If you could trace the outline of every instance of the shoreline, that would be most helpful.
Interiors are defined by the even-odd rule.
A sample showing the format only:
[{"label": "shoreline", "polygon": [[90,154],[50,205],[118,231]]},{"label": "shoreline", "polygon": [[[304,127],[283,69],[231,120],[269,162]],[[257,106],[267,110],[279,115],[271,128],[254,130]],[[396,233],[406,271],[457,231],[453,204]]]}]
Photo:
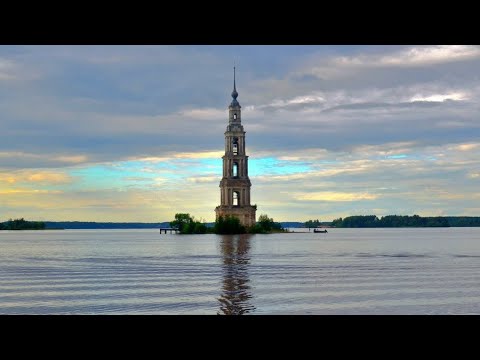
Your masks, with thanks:
[{"label": "shoreline", "polygon": [[36,231],[53,230],[66,230],[63,228],[49,228],[47,229],[1,229],[0,231]]}]

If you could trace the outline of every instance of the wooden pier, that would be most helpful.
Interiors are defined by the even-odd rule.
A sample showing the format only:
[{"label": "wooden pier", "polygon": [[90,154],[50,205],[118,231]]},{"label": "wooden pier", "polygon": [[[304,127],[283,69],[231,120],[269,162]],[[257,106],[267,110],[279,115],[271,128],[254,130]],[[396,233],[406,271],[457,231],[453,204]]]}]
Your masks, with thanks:
[{"label": "wooden pier", "polygon": [[160,234],[162,234],[162,232],[165,232],[166,235],[168,230],[169,232],[170,230],[170,234],[172,234],[172,232],[175,232],[175,234],[180,231],[179,230],[178,228],[160,228]]}]

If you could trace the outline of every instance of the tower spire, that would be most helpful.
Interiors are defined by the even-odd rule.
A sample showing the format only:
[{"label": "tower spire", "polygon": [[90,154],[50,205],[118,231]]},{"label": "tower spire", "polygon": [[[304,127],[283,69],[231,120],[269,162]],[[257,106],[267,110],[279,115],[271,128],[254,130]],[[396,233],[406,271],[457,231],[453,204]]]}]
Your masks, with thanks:
[{"label": "tower spire", "polygon": [[236,82],[235,71],[236,67],[234,65],[234,84],[233,91],[231,95],[233,99],[232,104],[233,105],[238,105],[237,99],[238,95],[238,93],[236,89]]}]

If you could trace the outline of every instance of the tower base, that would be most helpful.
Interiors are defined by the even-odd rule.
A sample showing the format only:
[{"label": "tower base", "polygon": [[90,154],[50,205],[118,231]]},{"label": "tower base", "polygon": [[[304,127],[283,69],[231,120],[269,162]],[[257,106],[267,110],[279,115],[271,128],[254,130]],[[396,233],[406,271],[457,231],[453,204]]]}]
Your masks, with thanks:
[{"label": "tower base", "polygon": [[224,217],[229,216],[234,216],[238,218],[243,226],[248,227],[252,226],[256,224],[256,206],[246,205],[248,206],[232,206],[220,205],[215,208],[216,216],[217,220],[220,216]]}]

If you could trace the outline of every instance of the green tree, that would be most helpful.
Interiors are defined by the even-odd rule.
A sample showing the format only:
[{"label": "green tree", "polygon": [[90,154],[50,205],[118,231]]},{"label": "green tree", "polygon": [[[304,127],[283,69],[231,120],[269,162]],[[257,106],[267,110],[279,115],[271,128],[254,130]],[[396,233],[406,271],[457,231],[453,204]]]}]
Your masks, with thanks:
[{"label": "green tree", "polygon": [[193,233],[198,234],[203,234],[207,233],[207,227],[205,223],[202,223],[197,221],[193,224],[195,224],[193,231]]},{"label": "green tree", "polygon": [[284,231],[280,223],[274,222],[273,218],[269,218],[267,214],[263,214],[261,215],[260,215],[256,224],[249,229],[250,234],[251,233],[263,233],[263,234],[272,232],[273,231]]},{"label": "green tree", "polygon": [[306,222],[305,222],[304,226],[307,228],[315,228],[320,226],[321,224],[319,220],[317,219],[315,220],[309,220]]},{"label": "green tree", "polygon": [[176,213],[175,216],[175,220],[170,222],[170,226],[178,229],[182,234],[189,233],[190,233],[191,224],[195,223],[194,222],[193,216],[192,218],[189,213]]},{"label": "green tree", "polygon": [[339,219],[334,219],[331,224],[332,227],[343,227],[343,222],[342,218],[337,218]]},{"label": "green tree", "polygon": [[176,213],[175,216],[175,220],[170,222],[170,226],[178,229],[181,234],[205,234],[208,230],[206,224],[203,222],[198,221],[192,216],[188,213]]},{"label": "green tree", "polygon": [[365,216],[352,216],[344,218],[342,222],[342,227],[353,228],[366,228],[377,227],[379,219],[374,215],[369,215]]},{"label": "green tree", "polygon": [[219,216],[215,223],[214,230],[215,234],[242,234],[246,233],[246,228],[242,225],[237,217],[233,216],[228,216],[222,217],[224,216]]},{"label": "green tree", "polygon": [[272,226],[274,222],[273,219],[274,218],[269,218],[267,214],[261,214],[258,219],[258,223],[262,229],[266,232],[268,232],[272,230]]}]

